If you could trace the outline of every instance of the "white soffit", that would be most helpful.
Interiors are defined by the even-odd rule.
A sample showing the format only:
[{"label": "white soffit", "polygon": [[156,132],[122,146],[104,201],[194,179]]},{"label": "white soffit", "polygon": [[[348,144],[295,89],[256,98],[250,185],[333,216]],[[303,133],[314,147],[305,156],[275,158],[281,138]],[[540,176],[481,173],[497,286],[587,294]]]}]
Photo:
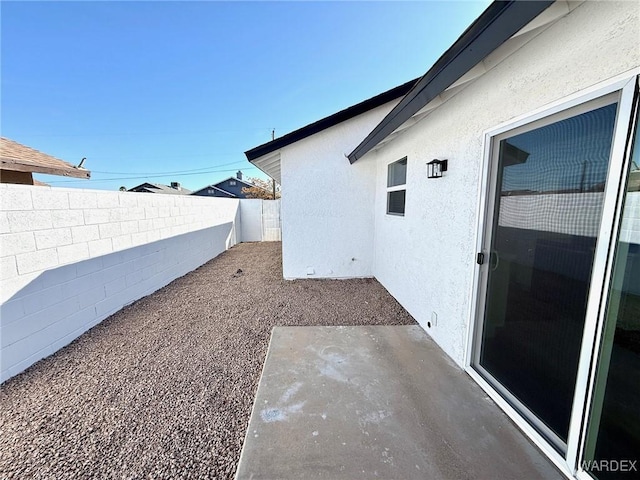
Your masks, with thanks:
[{"label": "white soffit", "polygon": [[255,160],[252,163],[261,170],[272,178],[276,180],[277,183],[281,183],[281,161],[280,151],[277,151]]},{"label": "white soffit", "polygon": [[478,78],[494,68],[507,58],[512,55],[554,23],[572,11],[584,1],[570,1],[560,0],[553,4],[499,47],[486,57],[430,102],[376,146],[373,150],[378,150],[382,147],[396,138],[402,133],[415,125],[431,113],[474,82]]}]

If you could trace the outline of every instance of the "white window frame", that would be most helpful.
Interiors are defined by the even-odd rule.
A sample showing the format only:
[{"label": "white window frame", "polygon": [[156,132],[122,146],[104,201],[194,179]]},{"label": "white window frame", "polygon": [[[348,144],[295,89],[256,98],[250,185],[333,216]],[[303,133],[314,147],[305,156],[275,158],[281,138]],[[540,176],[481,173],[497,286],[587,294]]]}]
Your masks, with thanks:
[{"label": "white window frame", "polygon": [[598,348],[604,322],[604,316],[611,275],[617,228],[620,220],[622,199],[625,193],[620,187],[626,160],[625,149],[636,84],[640,69],[634,69],[604,82],[506,122],[484,132],[483,137],[483,149],[482,182],[478,199],[476,239],[476,252],[483,252],[486,228],[491,228],[493,212],[488,212],[494,139],[499,135],[611,94],[619,92],[618,104],[609,169],[602,212],[602,222],[599,233],[592,272],[592,281],[588,300],[586,317],[568,436],[566,456],[561,454],[488,382],[474,369],[474,350],[477,345],[477,334],[482,319],[479,306],[482,299],[482,277],[480,266],[474,265],[474,286],[471,296],[469,316],[469,326],[466,337],[465,370],[514,422],[555,465],[567,478],[594,479],[580,467],[582,458],[591,408],[591,397],[598,362],[593,360],[598,354]]},{"label": "white window frame", "polygon": [[[407,187],[406,178],[406,173],[405,176],[405,183],[397,185],[390,187],[388,186],[389,180],[389,167],[394,164],[404,161],[406,165],[407,173],[408,171],[408,159],[406,156],[402,158],[393,162],[387,163],[386,178],[386,215],[398,217],[404,217],[406,212],[406,185]],[[405,191],[405,200],[404,204],[403,213],[391,212],[389,210],[390,197],[389,193],[398,191]]]}]

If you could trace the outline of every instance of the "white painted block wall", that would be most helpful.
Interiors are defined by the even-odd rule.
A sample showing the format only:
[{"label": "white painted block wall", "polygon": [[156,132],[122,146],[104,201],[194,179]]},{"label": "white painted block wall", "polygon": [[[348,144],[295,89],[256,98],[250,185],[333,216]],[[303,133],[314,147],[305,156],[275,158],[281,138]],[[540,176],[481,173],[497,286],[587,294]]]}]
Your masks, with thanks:
[{"label": "white painted block wall", "polygon": [[[484,132],[504,122],[640,66],[638,7],[632,2],[585,2],[536,37],[515,54],[478,79],[470,86],[377,152],[372,152],[358,162],[377,163],[375,213],[375,250],[374,275],[459,365],[464,365],[467,333],[471,323],[471,298],[474,288],[475,254],[478,219],[478,202],[481,186],[483,153],[482,146]],[[405,217],[385,215],[387,164],[408,156],[406,211]],[[449,159],[449,169],[440,180],[427,180],[425,163],[435,158]],[[432,320],[432,311],[437,313],[437,325],[429,329],[426,323]]]},{"label": "white painted block wall", "polygon": [[42,358],[48,356],[124,306],[154,291],[203,264],[240,241],[241,222],[238,200],[207,197],[68,189],[0,184],[0,345],[0,382],[15,375]]},{"label": "white painted block wall", "polygon": [[629,192],[626,196],[620,232],[620,241],[630,243],[640,244],[640,192]]}]

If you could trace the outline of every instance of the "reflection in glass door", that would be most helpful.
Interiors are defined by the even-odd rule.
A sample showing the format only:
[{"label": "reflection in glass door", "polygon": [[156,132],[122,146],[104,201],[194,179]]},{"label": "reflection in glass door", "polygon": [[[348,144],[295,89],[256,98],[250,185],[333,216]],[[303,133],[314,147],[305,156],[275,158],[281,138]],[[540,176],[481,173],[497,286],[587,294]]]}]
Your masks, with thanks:
[{"label": "reflection in glass door", "polygon": [[494,137],[494,168],[490,210],[493,214],[491,230],[486,233],[485,244],[490,255],[483,267],[484,313],[475,360],[475,368],[544,436],[561,452],[566,446],[597,237],[600,224],[617,108],[615,95]]},{"label": "reflection in glass door", "polygon": [[636,134],[634,150],[631,159],[618,242],[615,254],[612,282],[608,301],[604,331],[602,339],[588,434],[583,468],[599,479],[630,478],[640,478],[640,132],[636,126]]}]

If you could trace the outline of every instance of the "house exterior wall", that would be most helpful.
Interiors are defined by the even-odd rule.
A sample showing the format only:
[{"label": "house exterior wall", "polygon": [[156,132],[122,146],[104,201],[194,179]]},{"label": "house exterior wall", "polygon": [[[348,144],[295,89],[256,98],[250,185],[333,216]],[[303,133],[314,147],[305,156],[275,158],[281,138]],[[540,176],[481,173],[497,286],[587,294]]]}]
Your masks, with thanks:
[{"label": "house exterior wall", "polygon": [[51,354],[124,306],[154,291],[203,264],[239,241],[241,232],[239,200],[191,196],[67,189],[1,184],[0,189],[0,345],[0,382],[19,373],[40,359]]},{"label": "house exterior wall", "polygon": [[[534,38],[519,51],[488,72],[416,125],[376,152],[371,152],[357,163],[376,164],[375,225],[373,274],[460,366],[464,365],[467,333],[470,326],[471,299],[474,288],[475,259],[478,224],[478,201],[481,189],[484,132],[517,116],[527,113],[639,66],[640,62],[638,11],[635,3],[585,2]],[[385,215],[387,164],[408,157],[407,174],[406,212],[404,217]],[[441,179],[426,179],[426,163],[434,158],[449,159],[449,168]]]},{"label": "house exterior wall", "polygon": [[17,184],[33,185],[33,177],[31,172],[26,172],[0,169],[0,183]]},{"label": "house exterior wall", "polygon": [[374,219],[373,204],[375,196],[375,165],[371,162],[361,162],[351,165],[345,156],[366,136],[398,101],[394,101],[281,149],[281,164],[283,195],[281,201],[283,256],[283,273],[285,278],[343,278],[372,276]]}]

